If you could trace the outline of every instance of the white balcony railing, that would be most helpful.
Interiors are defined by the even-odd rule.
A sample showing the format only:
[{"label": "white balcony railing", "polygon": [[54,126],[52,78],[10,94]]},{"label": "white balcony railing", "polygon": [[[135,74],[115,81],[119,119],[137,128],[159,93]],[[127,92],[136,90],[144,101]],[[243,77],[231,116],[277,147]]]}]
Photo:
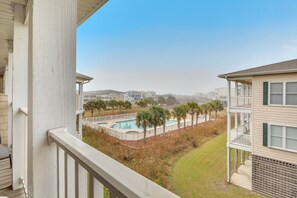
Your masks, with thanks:
[{"label": "white balcony railing", "polygon": [[240,126],[237,128],[231,130],[230,133],[230,139],[229,137],[230,143],[246,146],[251,146],[251,138],[250,131],[247,124]]},{"label": "white balcony railing", "polygon": [[250,96],[232,96],[231,98],[231,102],[230,107],[233,108],[251,108],[252,102],[252,97]]},{"label": "white balcony railing", "polygon": [[50,144],[56,143],[57,147],[57,161],[58,189],[59,197],[81,197],[100,198],[107,194],[112,198],[119,197],[117,198],[126,197],[130,198],[143,197],[150,197],[154,198],[159,197],[169,198],[178,197],[178,196],[169,191],[121,164],[78,139],[69,134],[64,128],[61,128],[48,131],[48,139]]}]

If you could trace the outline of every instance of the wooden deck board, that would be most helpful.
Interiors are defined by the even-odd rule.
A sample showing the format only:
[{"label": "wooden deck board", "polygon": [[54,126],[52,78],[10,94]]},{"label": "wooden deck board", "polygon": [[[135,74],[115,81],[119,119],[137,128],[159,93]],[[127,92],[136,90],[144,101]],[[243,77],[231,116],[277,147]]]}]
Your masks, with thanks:
[{"label": "wooden deck board", "polygon": [[5,196],[9,198],[25,198],[24,190],[23,189],[19,189],[14,191],[10,189],[5,189],[0,191],[0,196]]}]

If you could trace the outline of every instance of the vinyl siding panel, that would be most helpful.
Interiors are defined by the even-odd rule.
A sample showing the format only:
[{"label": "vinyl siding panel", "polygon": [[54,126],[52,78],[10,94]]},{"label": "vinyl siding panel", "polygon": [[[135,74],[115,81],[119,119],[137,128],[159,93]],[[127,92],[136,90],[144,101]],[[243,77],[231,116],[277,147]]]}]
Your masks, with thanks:
[{"label": "vinyl siding panel", "polygon": [[297,81],[297,73],[292,74],[283,74],[275,75],[257,76],[253,77],[253,132],[253,145],[252,150],[253,154],[294,164],[297,164],[297,152],[284,151],[263,146],[263,123],[267,123],[276,124],[287,126],[297,126],[297,107],[275,106],[263,105],[263,82],[268,82],[277,81],[281,82],[290,81]]}]

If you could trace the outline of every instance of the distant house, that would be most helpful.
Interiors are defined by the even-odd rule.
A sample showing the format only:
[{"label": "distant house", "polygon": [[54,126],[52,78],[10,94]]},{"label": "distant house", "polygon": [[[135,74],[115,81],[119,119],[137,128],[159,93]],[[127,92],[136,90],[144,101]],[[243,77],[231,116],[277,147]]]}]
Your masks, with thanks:
[{"label": "distant house", "polygon": [[[228,182],[240,184],[241,179],[246,181],[250,178],[250,188],[254,191],[273,197],[297,197],[297,111],[297,60],[287,61],[263,66],[235,72],[221,75],[218,77],[225,78],[228,82],[228,116],[227,165],[227,178]],[[244,160],[247,153],[251,156],[251,169],[249,174],[243,175],[241,171],[245,169]],[[240,157],[243,167],[240,172],[235,164],[235,173],[231,176],[231,161],[238,162]],[[231,87],[235,86],[235,94],[231,94]],[[231,150],[235,151],[234,159],[232,160]],[[232,124],[233,119],[231,119],[234,115],[234,123]],[[238,156],[241,150],[241,157]]]},{"label": "distant house", "polygon": [[125,96],[124,92],[117,91],[113,90],[98,90],[96,91],[92,91],[84,92],[84,103],[85,103],[91,100],[96,100],[100,99],[104,101],[117,100],[123,100],[125,99],[124,94]]},{"label": "distant house", "polygon": [[142,98],[155,98],[156,96],[156,92],[154,91],[143,91],[142,94]]},{"label": "distant house", "polygon": [[132,98],[133,101],[135,101],[139,100],[143,98],[142,92],[140,91],[128,91],[124,94],[128,95],[126,96]]}]

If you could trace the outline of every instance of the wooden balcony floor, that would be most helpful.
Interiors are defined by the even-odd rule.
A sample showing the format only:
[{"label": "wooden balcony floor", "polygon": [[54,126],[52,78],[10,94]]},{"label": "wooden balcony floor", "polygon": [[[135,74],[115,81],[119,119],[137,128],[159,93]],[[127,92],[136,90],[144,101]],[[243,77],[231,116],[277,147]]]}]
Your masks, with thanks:
[{"label": "wooden balcony floor", "polygon": [[24,190],[23,189],[19,189],[14,191],[8,188],[7,189],[1,190],[0,193],[0,197],[2,196],[10,198],[25,198]]}]

